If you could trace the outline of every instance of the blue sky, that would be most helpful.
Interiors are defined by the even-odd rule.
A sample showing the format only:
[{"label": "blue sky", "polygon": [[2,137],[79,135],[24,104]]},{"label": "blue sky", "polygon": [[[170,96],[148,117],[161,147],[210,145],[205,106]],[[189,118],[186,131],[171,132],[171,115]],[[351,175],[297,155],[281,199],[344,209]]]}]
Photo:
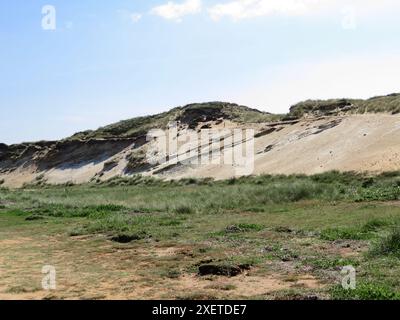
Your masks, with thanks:
[{"label": "blue sky", "polygon": [[[79,130],[91,129],[123,119],[160,112],[186,103],[220,100],[240,103],[275,113],[287,111],[291,104],[307,98],[366,97],[400,91],[400,41],[396,40],[400,32],[400,2],[390,0],[207,0],[116,0],[112,1],[80,0],[1,0],[0,6],[0,105],[2,116],[0,131],[0,142],[11,143],[26,141],[57,139],[68,136]],[[42,29],[42,8],[50,4],[56,9],[56,30]]]}]

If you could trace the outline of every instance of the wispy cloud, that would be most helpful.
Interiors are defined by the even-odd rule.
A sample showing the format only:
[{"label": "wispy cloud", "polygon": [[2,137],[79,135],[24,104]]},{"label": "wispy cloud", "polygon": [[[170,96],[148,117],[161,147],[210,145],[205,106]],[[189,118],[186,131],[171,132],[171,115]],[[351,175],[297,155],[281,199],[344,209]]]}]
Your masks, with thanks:
[{"label": "wispy cloud", "polygon": [[[208,6],[205,10],[212,20],[217,21],[226,18],[236,21],[273,15],[296,16],[308,15],[329,14],[335,13],[343,16],[342,25],[344,29],[352,29],[356,28],[356,16],[364,16],[372,14],[377,14],[382,11],[387,11],[399,6],[398,0],[292,0],[219,0]],[[185,16],[197,14],[201,13],[203,5],[202,0],[181,0],[180,2],[172,1],[157,6],[151,9],[150,13],[171,21],[181,22]]]},{"label": "wispy cloud", "polygon": [[180,3],[173,2],[171,1],[163,5],[158,6],[154,7],[151,11],[152,14],[157,15],[165,19],[180,22],[184,16],[194,14],[201,12],[202,6],[202,0],[187,0]]},{"label": "wispy cloud", "polygon": [[274,14],[297,15],[306,13],[311,7],[319,4],[325,0],[235,0],[230,2],[217,4],[209,8],[209,14],[213,20],[218,20],[224,17],[228,17],[234,20],[238,20]]},{"label": "wispy cloud", "polygon": [[378,1],[374,0],[233,0],[226,2],[218,3],[208,8],[208,13],[213,20],[219,20],[225,17],[230,18],[235,21],[272,15],[284,15],[291,16],[311,14],[318,14],[324,12],[328,12],[332,13],[332,11],[339,12],[352,7],[352,16],[350,18],[348,9],[345,13],[352,21],[347,20],[346,26],[354,27],[354,16],[356,11],[362,14],[376,13],[380,10],[389,10],[395,7],[399,8],[399,4],[397,0],[382,0]]}]

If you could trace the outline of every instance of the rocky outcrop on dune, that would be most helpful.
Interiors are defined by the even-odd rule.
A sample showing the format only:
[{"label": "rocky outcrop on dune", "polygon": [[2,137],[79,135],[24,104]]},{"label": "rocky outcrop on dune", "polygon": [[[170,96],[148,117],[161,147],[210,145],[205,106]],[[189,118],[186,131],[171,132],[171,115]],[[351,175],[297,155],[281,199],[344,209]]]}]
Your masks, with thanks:
[{"label": "rocky outcrop on dune", "polygon": [[[366,100],[343,99],[322,101],[306,101],[293,106],[288,115],[274,115],[235,104],[218,102],[186,105],[161,114],[122,121],[93,131],[80,132],[69,138],[59,141],[45,141],[12,145],[0,144],[0,185],[11,187],[20,187],[26,184],[60,184],[107,180],[116,176],[128,176],[138,174],[159,176],[165,178],[202,177],[210,177],[218,179],[229,178],[235,175],[234,166],[215,163],[199,165],[180,163],[154,163],[148,160],[147,154],[153,143],[146,138],[150,129],[166,129],[172,121],[177,124],[177,135],[181,137],[189,131],[199,132],[203,129],[253,129],[255,134],[254,147],[254,174],[275,173],[283,174],[298,173],[312,174],[329,170],[378,172],[400,170],[400,116],[396,110],[400,110],[400,95],[394,94],[384,97],[377,97]],[[207,141],[204,144],[189,146],[188,152],[200,149],[211,152]],[[222,146],[219,151],[223,153],[228,152]],[[221,141],[228,138],[221,135]]]}]

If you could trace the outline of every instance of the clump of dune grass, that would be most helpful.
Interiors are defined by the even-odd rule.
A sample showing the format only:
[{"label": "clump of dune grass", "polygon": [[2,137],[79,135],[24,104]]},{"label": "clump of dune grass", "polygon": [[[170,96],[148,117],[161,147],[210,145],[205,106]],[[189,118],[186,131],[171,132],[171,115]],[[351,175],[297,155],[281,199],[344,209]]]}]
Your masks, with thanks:
[{"label": "clump of dune grass", "polygon": [[371,251],[371,254],[375,256],[395,256],[399,258],[400,258],[400,228],[396,227],[388,236],[380,240],[380,242],[373,247]]}]

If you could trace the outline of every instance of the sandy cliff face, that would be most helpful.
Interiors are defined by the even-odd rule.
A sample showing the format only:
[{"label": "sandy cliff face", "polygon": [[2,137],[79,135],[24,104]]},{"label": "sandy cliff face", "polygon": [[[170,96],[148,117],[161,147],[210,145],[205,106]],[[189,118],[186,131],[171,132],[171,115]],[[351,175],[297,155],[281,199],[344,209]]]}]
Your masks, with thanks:
[{"label": "sandy cliff face", "polygon": [[[226,130],[251,128],[255,130],[254,153],[254,174],[286,174],[297,173],[312,174],[331,170],[376,172],[400,170],[400,115],[384,113],[348,114],[342,112],[326,115],[317,114],[294,118],[288,117],[284,120],[249,122],[245,123],[208,110],[203,116],[199,110],[184,113],[184,118],[177,122],[178,136],[182,137],[189,131],[199,133],[201,129],[222,129]],[[58,184],[71,183],[83,183],[95,180],[106,180],[116,176],[127,176],[136,174],[151,175],[167,178],[200,177],[212,177],[216,179],[230,178],[238,173],[234,165],[220,163],[201,165],[187,164],[149,163],[146,155],[155,142],[147,142],[145,133],[141,132],[130,137],[109,137],[66,140],[62,141],[30,143],[8,146],[0,143],[0,182],[3,186],[18,187],[31,183],[39,184],[44,183]],[[189,146],[188,151],[199,150],[209,153],[208,142],[204,144]],[[221,155],[230,150],[220,148]],[[147,128],[151,128],[151,123],[146,123]],[[350,108],[347,102],[343,108]],[[195,116],[189,117],[192,112]]]},{"label": "sandy cliff face", "polygon": [[50,142],[44,142],[24,144],[7,147],[3,147],[0,151],[0,180],[4,180],[3,184],[6,186],[20,186],[26,183],[45,181],[52,183],[59,183],[74,182],[79,183],[88,181],[99,171],[104,167],[104,162],[126,149],[135,144],[135,139],[111,139],[107,140],[72,141]]},{"label": "sandy cliff face", "polygon": [[[254,128],[256,133],[254,160],[255,158],[254,174],[271,173],[280,173],[284,174],[297,173],[311,174],[330,170],[383,172],[382,171],[400,170],[400,116],[382,114],[336,116],[306,119],[298,121],[264,123],[251,125],[235,125],[230,122],[224,128]],[[44,181],[55,184],[72,182],[77,183],[87,182],[93,179],[108,179],[114,176],[135,174],[156,175],[168,178],[197,177],[229,178],[236,174],[233,165],[220,164],[208,165],[151,165],[146,163],[145,155],[147,147],[146,143],[137,143],[137,139],[103,139],[102,140],[72,141],[20,145],[10,147],[0,146],[0,178],[5,186],[17,187],[27,183]],[[208,123],[207,128],[220,127],[225,124]]]},{"label": "sandy cliff face", "polygon": [[[358,115],[338,116],[309,119],[304,119],[295,123],[278,126],[277,130],[271,132],[266,129],[259,129],[258,132],[269,132],[255,139],[255,159],[254,174],[290,174],[295,173],[314,174],[332,170],[369,172],[376,173],[380,172],[400,170],[400,116],[383,114],[370,114],[366,115]],[[202,177],[228,178],[235,174],[233,168],[226,166],[209,165],[192,168],[182,167],[181,171],[171,174],[176,178],[191,176]]]}]

